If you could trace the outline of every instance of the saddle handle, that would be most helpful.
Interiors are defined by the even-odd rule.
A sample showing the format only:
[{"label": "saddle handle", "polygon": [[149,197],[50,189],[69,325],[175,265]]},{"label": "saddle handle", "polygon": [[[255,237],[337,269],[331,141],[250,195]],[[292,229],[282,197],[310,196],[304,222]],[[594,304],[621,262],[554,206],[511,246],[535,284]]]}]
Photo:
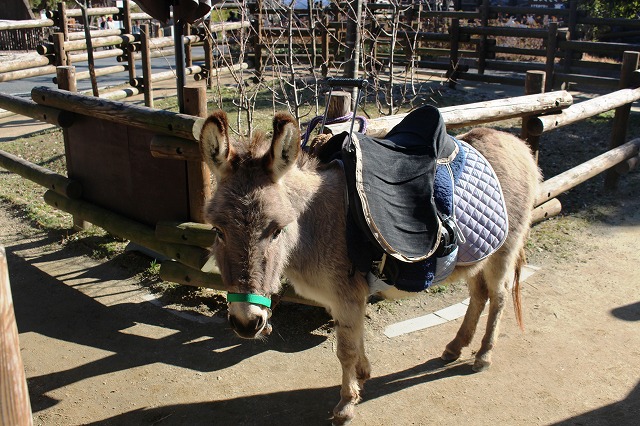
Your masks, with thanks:
[{"label": "saddle handle", "polygon": [[367,88],[368,84],[368,81],[364,79],[337,77],[329,77],[326,81],[330,89],[325,108],[320,133],[323,133],[326,122],[326,116],[328,111],[329,105],[333,90],[336,87],[354,87],[358,89],[354,111],[353,110],[349,135],[349,144],[351,144],[351,134],[353,131],[356,115],[357,107],[360,102],[362,90]]},{"label": "saddle handle", "polygon": [[366,88],[368,85],[368,81],[364,79],[347,78],[337,77],[331,77],[326,80],[328,85],[332,88],[339,87],[356,87],[360,89]]}]

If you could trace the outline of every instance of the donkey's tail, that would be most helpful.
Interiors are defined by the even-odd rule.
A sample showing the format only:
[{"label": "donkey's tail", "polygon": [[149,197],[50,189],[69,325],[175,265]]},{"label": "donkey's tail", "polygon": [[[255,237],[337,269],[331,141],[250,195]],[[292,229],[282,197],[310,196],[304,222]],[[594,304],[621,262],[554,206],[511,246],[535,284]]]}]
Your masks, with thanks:
[{"label": "donkey's tail", "polygon": [[514,306],[515,315],[517,323],[520,329],[524,332],[524,327],[522,311],[522,307],[520,285],[520,281],[521,271],[522,267],[526,264],[526,256],[525,251],[523,246],[520,251],[520,252],[516,261],[514,277],[514,285],[512,290],[512,294]]}]

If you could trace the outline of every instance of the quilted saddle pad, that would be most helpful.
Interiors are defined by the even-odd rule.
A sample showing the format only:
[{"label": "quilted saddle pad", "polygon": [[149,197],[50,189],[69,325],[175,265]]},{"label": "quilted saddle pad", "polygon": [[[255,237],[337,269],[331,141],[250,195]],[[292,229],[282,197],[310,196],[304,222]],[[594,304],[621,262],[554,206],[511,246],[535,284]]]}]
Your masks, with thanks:
[{"label": "quilted saddle pad", "polygon": [[455,211],[458,226],[465,240],[459,244],[457,263],[462,265],[475,263],[487,257],[500,248],[506,239],[508,232],[508,217],[502,189],[494,170],[484,156],[470,145],[463,141],[459,141],[466,152],[466,163],[459,179],[455,186],[455,195],[454,199]]}]

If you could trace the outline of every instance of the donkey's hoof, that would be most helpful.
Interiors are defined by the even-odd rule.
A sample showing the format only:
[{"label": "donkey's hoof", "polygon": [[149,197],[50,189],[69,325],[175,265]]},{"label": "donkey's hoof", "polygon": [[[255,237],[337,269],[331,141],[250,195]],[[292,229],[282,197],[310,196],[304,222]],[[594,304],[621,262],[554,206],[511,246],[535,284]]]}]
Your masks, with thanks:
[{"label": "donkey's hoof", "polygon": [[477,357],[472,368],[474,372],[481,372],[487,370],[491,365],[491,361],[486,359],[478,358]]},{"label": "donkey's hoof", "polygon": [[332,421],[332,426],[345,426],[350,424],[352,420],[351,418],[345,419],[338,419],[338,418],[334,416],[331,421]]},{"label": "donkey's hoof", "polygon": [[447,362],[451,362],[455,361],[460,358],[461,352],[462,351],[454,351],[447,347],[441,356],[441,359]]},{"label": "donkey's hoof", "polygon": [[340,415],[336,413],[334,413],[334,415],[331,421],[332,426],[344,426],[350,424],[353,419],[354,415],[353,410],[352,410],[351,414],[344,415]]},{"label": "donkey's hoof", "polygon": [[355,404],[351,402],[345,404],[341,402],[334,408],[332,421],[332,425],[336,426],[340,426],[347,425],[351,422],[355,415]]}]

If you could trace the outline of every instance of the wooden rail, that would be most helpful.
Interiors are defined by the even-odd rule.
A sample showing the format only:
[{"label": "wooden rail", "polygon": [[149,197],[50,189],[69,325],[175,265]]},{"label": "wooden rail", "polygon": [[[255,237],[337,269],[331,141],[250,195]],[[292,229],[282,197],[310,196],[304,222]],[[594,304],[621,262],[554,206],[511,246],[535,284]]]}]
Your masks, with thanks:
[{"label": "wooden rail", "polygon": [[610,150],[590,160],[545,181],[541,185],[535,204],[539,205],[574,187],[579,184],[629,159],[636,157],[640,151],[640,139],[635,139],[621,146]]},{"label": "wooden rail", "polygon": [[153,229],[145,225],[93,204],[82,200],[71,200],[52,191],[47,191],[44,196],[45,202],[51,206],[71,214],[102,228],[116,236],[129,240],[169,258],[177,260],[186,265],[198,270],[205,265],[208,255],[208,251],[198,247],[182,244],[169,243],[157,240]]},{"label": "wooden rail", "polygon": [[107,121],[126,124],[135,127],[147,129],[156,132],[192,140],[198,140],[200,132],[204,119],[188,115],[117,102],[94,98],[61,90],[44,87],[36,87],[32,89],[32,99],[39,104],[67,111],[99,118]]},{"label": "wooden rail", "polygon": [[70,179],[57,173],[4,151],[0,150],[0,166],[25,178],[30,180],[63,196],[76,199],[82,195],[82,187],[79,182]]},{"label": "wooden rail", "polygon": [[573,105],[556,114],[547,115],[531,118],[528,123],[531,134],[538,136],[547,131],[568,125],[599,114],[639,100],[640,100],[640,87],[633,89],[624,89]]},{"label": "wooden rail", "polygon": [[[545,113],[569,107],[573,101],[572,95],[565,91],[552,92],[504,99],[440,108],[441,113],[448,128],[454,128],[463,127],[513,118],[522,117],[527,115]],[[369,120],[366,133],[375,136],[384,136],[390,129],[401,121],[408,114],[400,114]],[[336,134],[349,129],[349,124],[335,124],[326,126],[332,133]]]}]

